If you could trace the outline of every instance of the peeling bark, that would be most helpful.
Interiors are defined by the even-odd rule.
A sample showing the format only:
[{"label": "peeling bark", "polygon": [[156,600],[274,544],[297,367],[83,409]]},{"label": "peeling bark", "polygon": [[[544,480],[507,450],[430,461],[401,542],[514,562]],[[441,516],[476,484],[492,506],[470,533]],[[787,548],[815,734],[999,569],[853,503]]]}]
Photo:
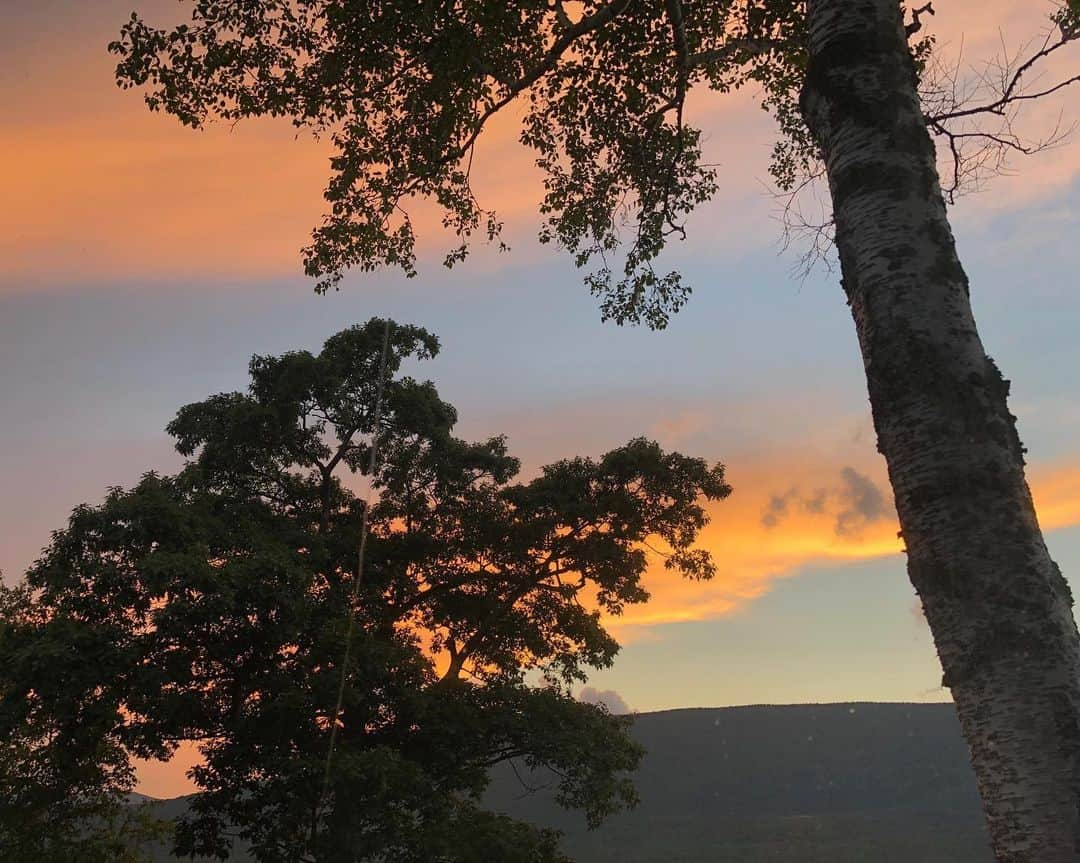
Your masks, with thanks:
[{"label": "peeling bark", "polygon": [[898,0],[810,0],[810,61],[801,102],[805,117],[824,154],[833,202],[844,287],[858,333],[879,447],[886,459],[908,557],[908,575],[920,596],[971,755],[998,863],[1073,863],[1080,860],[1080,647],[1069,588],[1046,549],[1024,474],[1024,452],[1007,405],[1008,384],[982,346],[971,310],[967,278],[958,259],[936,171],[933,145],[922,117]]}]

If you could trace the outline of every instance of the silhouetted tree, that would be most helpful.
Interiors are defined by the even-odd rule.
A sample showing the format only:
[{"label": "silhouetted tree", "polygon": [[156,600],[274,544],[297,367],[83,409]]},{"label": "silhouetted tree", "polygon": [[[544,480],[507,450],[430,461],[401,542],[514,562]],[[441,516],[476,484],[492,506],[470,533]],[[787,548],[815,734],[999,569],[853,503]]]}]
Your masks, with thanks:
[{"label": "silhouetted tree", "polygon": [[[601,619],[645,599],[646,540],[664,554],[666,567],[696,580],[712,577],[714,561],[692,543],[706,519],[701,502],[728,496],[722,467],[669,452],[642,438],[595,459],[577,458],[547,466],[529,483],[512,483],[519,466],[500,437],[469,444],[450,435],[457,415],[431,384],[396,375],[403,361],[434,357],[439,342],[423,329],[374,320],[331,337],[320,352],[252,358],[249,392],[220,394],[181,409],[168,429],[189,461],[176,477],[147,474],[133,490],[113,489],[100,507],[79,506],[16,591],[6,591],[0,645],[0,734],[29,750],[4,781],[62,792],[24,815],[45,831],[68,798],[83,788],[115,797],[131,787],[131,757],[166,759],[181,741],[197,741],[206,761],[191,772],[200,790],[176,835],[176,852],[225,856],[235,831],[262,861],[563,861],[554,835],[485,811],[477,804],[492,766],[511,759],[556,771],[561,803],[584,810],[591,824],[635,799],[629,778],[642,753],[627,735],[626,720],[574,699],[569,691],[593,668],[610,666],[619,648]],[[338,474],[366,473],[377,445],[370,513]],[[19,766],[29,758],[50,766],[47,781]],[[371,535],[358,555],[365,520]]]},{"label": "silhouetted tree", "polygon": [[[129,760],[107,735],[108,717],[103,721],[93,694],[101,675],[99,640],[58,619],[52,619],[35,605],[28,587],[5,588],[0,584],[0,657],[35,679],[33,700],[13,709],[13,702],[22,698],[15,676],[0,669],[0,726],[3,730],[0,758],[0,856],[11,863],[115,863],[141,861],[139,839],[152,838],[154,819],[136,806],[128,806],[124,793],[134,779]],[[67,666],[69,692],[81,691],[77,698],[56,711],[49,684],[60,663]],[[42,638],[31,648],[19,636],[26,626],[36,629]]]}]

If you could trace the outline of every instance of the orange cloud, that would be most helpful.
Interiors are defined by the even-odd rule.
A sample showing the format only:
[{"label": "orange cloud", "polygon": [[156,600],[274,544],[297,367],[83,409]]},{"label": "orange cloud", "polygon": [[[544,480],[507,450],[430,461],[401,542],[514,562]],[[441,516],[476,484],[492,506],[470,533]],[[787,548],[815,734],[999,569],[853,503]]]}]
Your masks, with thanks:
[{"label": "orange cloud", "polygon": [[[7,109],[0,121],[0,161],[4,174],[5,206],[0,214],[0,292],[25,291],[72,279],[209,278],[246,281],[301,274],[300,251],[326,208],[321,194],[329,173],[330,143],[313,139],[284,121],[247,121],[232,128],[220,123],[198,132],[182,127],[173,117],[148,113],[139,92],[118,90],[112,78],[115,59],[104,50],[130,12],[130,5],[104,1],[93,9],[50,16],[45,9],[18,18],[8,58],[21,73],[0,79],[0,99]],[[488,168],[480,184],[484,204],[510,217],[521,209],[533,214],[541,187],[530,159],[516,143],[516,117],[499,117],[480,147]],[[445,250],[450,244],[435,206],[419,202],[412,209],[424,249]],[[151,21],[174,22],[187,11],[181,7],[146,0],[138,5]]]},{"label": "orange cloud", "polygon": [[[5,206],[0,217],[0,291],[14,292],[71,279],[209,278],[247,281],[300,274],[299,250],[325,209],[320,193],[327,177],[329,148],[282,122],[251,122],[194,133],[167,116],[148,114],[138,93],[117,91],[112,79],[113,60],[103,48],[130,11],[117,0],[69,15],[25,14],[11,38],[18,75],[0,80],[0,100],[8,107],[0,124],[0,164],[4,164]],[[724,192],[691,222],[691,246],[699,250],[721,238],[725,247],[755,245],[774,238],[760,231],[771,204],[763,193],[774,126],[755,106],[756,96],[748,91],[731,96],[695,92],[688,113],[704,129],[707,160],[719,163]],[[475,175],[480,202],[503,215],[518,263],[522,254],[541,255],[532,240],[543,186],[530,154],[518,144],[519,114],[498,116],[480,142]],[[983,57],[997,49],[997,25],[1018,41],[1040,31],[1048,8],[996,3],[992,14],[970,0],[943,9],[932,24],[942,35],[946,53],[957,53],[963,31],[966,57]],[[1011,207],[1053,194],[1077,175],[1077,150],[1064,148],[1024,164],[1023,183],[998,182],[993,198],[979,198],[982,211]],[[424,256],[436,259],[452,242],[438,226],[439,212],[429,204],[414,206]],[[139,4],[152,21],[177,21],[184,9],[146,0]],[[1044,126],[1057,107],[1044,107],[1034,124]],[[481,253],[481,267],[501,259]]]},{"label": "orange cloud", "polygon": [[[835,500],[817,509],[795,502],[780,521],[771,528],[761,516],[769,511],[770,497],[795,486],[806,489],[811,501],[814,489],[831,489],[845,464],[735,461],[740,468],[729,473],[736,490],[730,499],[711,508],[712,521],[701,536],[701,545],[710,550],[719,567],[714,581],[692,584],[666,571],[659,562],[648,572],[646,584],[653,598],[645,605],[631,608],[621,617],[606,621],[621,641],[647,639],[649,626],[709,619],[744,612],[752,601],[767,593],[781,579],[792,577],[807,567],[888,557],[903,552],[895,514],[889,513],[863,523],[861,531],[838,531],[839,504]],[[1080,524],[1080,464],[1075,461],[1036,465],[1028,473],[1042,529],[1048,531]],[[891,495],[882,465],[867,471],[891,504]]]},{"label": "orange cloud", "polygon": [[707,411],[693,409],[685,409],[659,420],[650,428],[649,432],[652,437],[665,441],[669,446],[677,446],[690,437],[707,429],[713,420]]},{"label": "orange cloud", "polygon": [[1036,465],[1029,467],[1028,474],[1041,528],[1045,531],[1080,525],[1080,464],[1072,462],[1055,465]]},{"label": "orange cloud", "polygon": [[[806,565],[867,559],[899,553],[902,547],[894,514],[889,510],[852,531],[838,530],[837,518],[844,509],[839,498],[843,463],[809,463],[792,459],[750,460],[743,456],[734,460],[728,476],[736,490],[728,500],[710,507],[711,522],[701,535],[700,544],[711,552],[719,568],[714,580],[703,583],[687,582],[665,570],[659,561],[647,574],[646,585],[653,597],[646,605],[628,609],[623,616],[607,621],[622,641],[641,638],[641,629],[663,624],[702,620],[738,613],[769,590],[777,580],[795,575]],[[769,525],[770,499],[796,488],[805,490],[806,500],[792,502],[782,518]],[[868,472],[887,499],[889,495],[882,468],[875,466]]]}]

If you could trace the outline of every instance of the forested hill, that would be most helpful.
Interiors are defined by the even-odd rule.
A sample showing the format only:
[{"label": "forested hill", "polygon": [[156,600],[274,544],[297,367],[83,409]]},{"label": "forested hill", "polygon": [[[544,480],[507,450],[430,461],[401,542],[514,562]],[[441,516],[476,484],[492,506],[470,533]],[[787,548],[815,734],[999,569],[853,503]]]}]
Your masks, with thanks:
[{"label": "forested hill", "polygon": [[498,770],[486,801],[491,808],[566,832],[565,847],[579,863],[911,863],[992,863],[973,777],[952,705],[858,703],[675,710],[637,715],[633,734],[649,751],[635,778],[642,804],[589,833],[581,817],[561,810],[553,801],[550,777]]},{"label": "forested hill", "polygon": [[[638,715],[633,734],[649,752],[635,779],[642,802],[636,810],[613,818],[598,830],[588,834],[581,818],[558,809],[548,788],[529,793],[511,770],[498,773],[489,796],[489,805],[521,818],[565,830],[568,848],[583,863],[642,863],[665,860],[698,863],[709,861],[788,861],[792,863],[919,860],[928,863],[988,863],[991,859],[966,748],[951,704],[875,704],[861,703],[675,710]],[[529,786],[546,785],[540,777],[523,777]]]},{"label": "forested hill", "polygon": [[[902,810],[914,812],[978,811],[978,796],[952,704],[875,704],[861,703],[674,710],[637,715],[633,736],[648,749],[647,756],[635,779],[643,802],[636,815],[646,811],[651,815],[812,815]],[[499,775],[490,802],[525,818],[547,810],[549,795],[527,794],[512,773]]]}]

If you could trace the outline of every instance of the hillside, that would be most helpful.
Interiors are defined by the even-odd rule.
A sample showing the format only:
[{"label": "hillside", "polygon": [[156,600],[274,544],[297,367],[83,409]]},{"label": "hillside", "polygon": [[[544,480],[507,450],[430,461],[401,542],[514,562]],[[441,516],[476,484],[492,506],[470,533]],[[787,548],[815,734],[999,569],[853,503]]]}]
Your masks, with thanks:
[{"label": "hillside", "polygon": [[[529,794],[510,770],[496,775],[487,803],[517,817],[564,830],[567,848],[583,863],[688,863],[761,861],[910,863],[990,863],[991,859],[967,752],[951,705],[841,704],[678,710],[639,715],[633,733],[649,752],[635,779],[642,802],[635,811],[614,817],[597,831],[586,832],[582,818],[557,808],[548,789]],[[546,784],[541,777],[527,778],[529,786]]]},{"label": "hillside", "polygon": [[[951,705],[867,704],[862,703],[677,710],[638,715],[633,733],[649,752],[635,780],[642,800],[637,810],[614,817],[596,831],[587,831],[581,817],[561,810],[552,800],[551,777],[503,770],[496,773],[485,803],[512,816],[565,831],[565,848],[581,863],[863,863],[911,863],[991,863],[968,756]],[[179,811],[181,800],[163,804],[171,812]]]}]

